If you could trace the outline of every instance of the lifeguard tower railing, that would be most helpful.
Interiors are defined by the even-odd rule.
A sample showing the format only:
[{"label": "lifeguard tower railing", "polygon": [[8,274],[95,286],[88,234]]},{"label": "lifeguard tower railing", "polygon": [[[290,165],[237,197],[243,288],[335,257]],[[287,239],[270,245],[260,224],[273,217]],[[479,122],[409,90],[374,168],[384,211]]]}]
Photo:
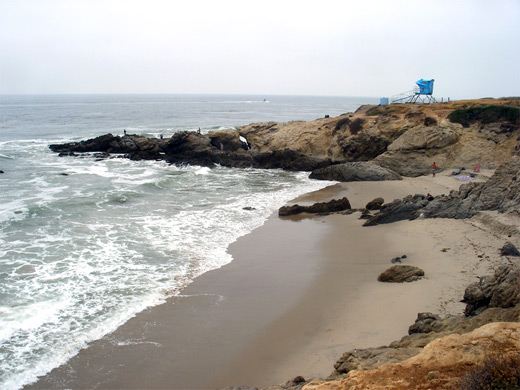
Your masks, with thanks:
[{"label": "lifeguard tower railing", "polygon": [[393,103],[434,103],[435,101],[434,97],[432,96],[434,79],[428,80],[421,79],[416,82],[417,86],[415,86],[412,90],[395,95],[391,97],[390,102]]}]

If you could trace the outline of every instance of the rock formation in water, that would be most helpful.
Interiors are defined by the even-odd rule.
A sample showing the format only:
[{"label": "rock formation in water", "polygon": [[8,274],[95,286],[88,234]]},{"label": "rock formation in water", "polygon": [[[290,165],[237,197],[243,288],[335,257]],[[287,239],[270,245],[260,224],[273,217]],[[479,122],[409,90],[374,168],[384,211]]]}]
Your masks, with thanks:
[{"label": "rock formation in water", "polygon": [[116,154],[135,160],[164,160],[171,163],[210,166],[217,164],[228,167],[249,168],[249,167],[270,169],[279,168],[295,171],[309,171],[331,165],[330,159],[305,155],[290,149],[284,149],[261,152],[249,150],[247,144],[241,141],[237,131],[220,131],[209,133],[205,135],[195,132],[179,132],[167,139],[148,138],[136,135],[115,136],[109,134],[84,141],[64,144],[50,145],[50,149],[63,156],[74,155],[78,153],[106,153],[106,156]]},{"label": "rock formation in water", "polygon": [[296,121],[284,123],[269,122],[240,126],[236,130],[214,131],[204,134],[186,131],[177,133],[167,139],[148,138],[135,135],[120,137],[109,134],[81,142],[49,146],[53,151],[66,155],[89,152],[119,154],[132,159],[160,159],[179,164],[194,164],[208,166],[215,164],[232,167],[278,168],[309,171],[340,163],[368,161],[404,176],[416,176],[428,173],[434,160],[440,170],[448,168],[478,165],[484,168],[494,168],[510,160],[511,156],[520,154],[520,99],[481,99],[429,105],[362,106],[354,113],[306,122]]}]

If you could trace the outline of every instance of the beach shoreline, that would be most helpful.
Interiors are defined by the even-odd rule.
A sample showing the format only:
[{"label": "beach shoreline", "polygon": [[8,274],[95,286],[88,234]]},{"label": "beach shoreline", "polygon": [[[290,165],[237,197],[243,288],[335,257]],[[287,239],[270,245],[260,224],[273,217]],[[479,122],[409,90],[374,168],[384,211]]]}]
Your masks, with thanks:
[{"label": "beach shoreline", "polygon": [[[239,239],[228,248],[234,259],[230,264],[200,276],[178,296],[161,305],[140,313],[110,335],[92,343],[66,364],[54,370],[28,389],[57,388],[128,388],[201,389],[243,385],[261,387],[282,383],[298,375],[309,378],[329,376],[336,360],[348,349],[385,345],[404,336],[419,312],[429,311],[444,314],[460,314],[463,309],[460,299],[467,284],[475,280],[476,276],[488,273],[499,260],[498,246],[504,242],[501,234],[491,235],[474,221],[441,219],[406,221],[364,228],[357,212],[351,215],[305,216],[283,218],[273,215],[260,227]],[[293,201],[303,204],[347,196],[354,208],[363,208],[368,201],[380,196],[387,202],[415,193],[442,194],[458,188],[461,183],[445,172],[434,177],[425,176],[397,181],[341,183],[299,197]],[[388,284],[377,282],[377,275],[392,265],[390,259],[406,254],[405,263],[425,269],[425,278],[414,283]],[[483,172],[480,178],[488,176],[493,172]]]}]

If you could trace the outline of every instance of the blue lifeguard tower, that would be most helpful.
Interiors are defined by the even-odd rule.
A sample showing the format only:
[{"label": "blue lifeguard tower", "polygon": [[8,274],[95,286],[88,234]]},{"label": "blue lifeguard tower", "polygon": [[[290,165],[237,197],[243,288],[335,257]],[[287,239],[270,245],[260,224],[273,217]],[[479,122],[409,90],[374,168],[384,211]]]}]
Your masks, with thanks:
[{"label": "blue lifeguard tower", "polygon": [[436,103],[435,99],[432,95],[433,93],[434,79],[421,79],[416,82],[417,86],[413,88],[413,90],[409,91],[396,95],[391,98],[391,103]]}]

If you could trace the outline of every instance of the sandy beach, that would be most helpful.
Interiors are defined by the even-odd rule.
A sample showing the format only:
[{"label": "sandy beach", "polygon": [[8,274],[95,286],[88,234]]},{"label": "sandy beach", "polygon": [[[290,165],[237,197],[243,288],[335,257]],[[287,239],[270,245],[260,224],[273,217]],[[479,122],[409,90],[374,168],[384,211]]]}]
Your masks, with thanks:
[{"label": "sandy beach", "polygon": [[[460,314],[464,306],[460,301],[466,285],[490,271],[500,258],[498,250],[507,238],[507,229],[499,223],[489,224],[501,218],[493,213],[483,213],[469,220],[422,219],[364,228],[357,212],[350,215],[302,216],[283,218],[273,215],[260,228],[234,242],[229,249],[234,261],[220,269],[206,273],[198,278],[177,297],[160,306],[142,312],[113,333],[93,343],[65,365],[54,370],[28,389],[57,388],[104,388],[211,389],[242,385],[264,387],[284,382],[298,375],[306,378],[325,377],[332,373],[334,363],[346,350],[387,344],[404,336],[419,312],[429,311],[441,314]],[[294,203],[305,204],[347,196],[353,208],[361,208],[375,197],[383,197],[386,202],[415,193],[438,195],[459,187],[461,183],[446,171],[431,177],[406,178],[402,181],[341,183],[296,199]],[[426,277],[413,283],[395,284],[377,282],[377,276],[392,265],[391,258],[406,255],[402,263],[421,267]],[[479,176],[482,181],[493,173],[484,170]]]}]

